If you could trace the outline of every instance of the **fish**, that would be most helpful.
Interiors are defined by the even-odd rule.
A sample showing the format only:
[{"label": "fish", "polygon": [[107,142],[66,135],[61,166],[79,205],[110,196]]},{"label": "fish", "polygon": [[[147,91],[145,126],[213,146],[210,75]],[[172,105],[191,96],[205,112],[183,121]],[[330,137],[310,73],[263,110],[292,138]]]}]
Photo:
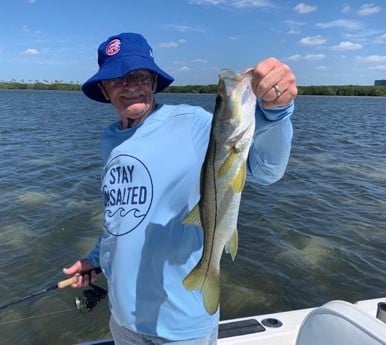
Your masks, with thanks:
[{"label": "fish", "polygon": [[253,69],[248,69],[240,74],[231,69],[222,69],[219,74],[219,78],[215,108],[212,120],[209,142],[204,162],[202,166],[200,188],[201,194],[199,202],[185,218],[183,223],[199,225],[204,229],[204,240],[202,256],[198,263],[183,280],[183,284],[187,290],[200,290],[203,296],[204,307],[209,314],[213,314],[217,311],[220,301],[220,263],[223,252],[229,253],[234,262],[238,247],[238,235],[237,226],[241,195],[246,181],[248,153],[255,133],[255,119],[256,97],[252,88]]}]

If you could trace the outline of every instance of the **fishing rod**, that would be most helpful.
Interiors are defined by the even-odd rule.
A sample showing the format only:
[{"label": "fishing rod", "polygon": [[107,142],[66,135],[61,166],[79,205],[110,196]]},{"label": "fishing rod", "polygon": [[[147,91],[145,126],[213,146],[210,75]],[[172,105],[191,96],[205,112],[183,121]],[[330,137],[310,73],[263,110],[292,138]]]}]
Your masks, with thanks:
[{"label": "fishing rod", "polygon": [[[37,291],[34,292],[28,295],[7,303],[0,306],[0,310],[2,310],[14,305],[21,303],[32,298],[46,293],[53,290],[60,289],[67,287],[77,282],[77,276],[74,276],[67,279],[61,281],[56,284],[41,290]],[[93,272],[95,272],[95,274],[99,274],[102,270],[98,267],[90,270],[85,271],[81,273],[82,277]]]}]

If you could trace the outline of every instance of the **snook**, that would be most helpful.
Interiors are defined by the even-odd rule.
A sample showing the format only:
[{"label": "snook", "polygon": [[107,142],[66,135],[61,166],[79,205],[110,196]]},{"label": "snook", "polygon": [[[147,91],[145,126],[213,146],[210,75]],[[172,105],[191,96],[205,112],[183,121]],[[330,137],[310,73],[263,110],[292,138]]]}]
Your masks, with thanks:
[{"label": "snook", "polygon": [[201,259],[194,269],[189,273],[183,281],[184,286],[189,290],[200,289],[203,295],[204,305],[209,314],[215,313],[219,305],[220,293],[220,260],[224,249],[234,259],[237,252],[238,244],[237,223],[241,194],[244,187],[246,175],[246,162],[255,128],[255,114],[256,98],[251,85],[253,70],[249,69],[240,75],[229,69],[223,69],[220,73],[217,96],[209,144],[201,175],[201,198],[198,204],[185,219],[184,223],[200,224],[204,230],[204,247]]}]

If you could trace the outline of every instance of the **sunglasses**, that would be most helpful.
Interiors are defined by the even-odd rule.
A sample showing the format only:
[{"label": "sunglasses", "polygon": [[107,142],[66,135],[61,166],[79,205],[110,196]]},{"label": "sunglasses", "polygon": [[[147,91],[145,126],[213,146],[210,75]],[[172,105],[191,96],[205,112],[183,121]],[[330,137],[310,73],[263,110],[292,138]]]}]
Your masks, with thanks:
[{"label": "sunglasses", "polygon": [[147,86],[151,84],[154,80],[155,79],[155,75],[153,74],[141,72],[131,72],[120,78],[116,78],[107,80],[104,81],[104,84],[110,87],[121,87],[129,85],[140,86]]}]

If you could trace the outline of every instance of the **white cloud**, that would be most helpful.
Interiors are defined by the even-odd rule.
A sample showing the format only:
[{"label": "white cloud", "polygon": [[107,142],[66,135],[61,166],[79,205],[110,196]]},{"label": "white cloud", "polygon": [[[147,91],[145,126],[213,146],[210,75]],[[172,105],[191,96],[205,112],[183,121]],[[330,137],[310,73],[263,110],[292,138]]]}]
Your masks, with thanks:
[{"label": "white cloud", "polygon": [[307,54],[304,56],[304,60],[309,60],[309,61],[313,60],[312,61],[325,59],[326,56],[323,54]]},{"label": "white cloud", "polygon": [[189,26],[184,25],[180,25],[168,24],[167,27],[179,32],[183,33],[188,32],[203,32],[203,30],[201,29],[196,28]]},{"label": "white cloud", "polygon": [[354,33],[344,33],[342,36],[347,40],[355,41],[360,42],[369,42],[375,39],[379,38],[379,37],[382,33],[381,31],[377,30],[368,29],[368,30],[355,31]]},{"label": "white cloud", "polygon": [[305,37],[300,40],[300,43],[304,45],[321,45],[325,43],[327,41],[321,35],[317,35],[315,36],[311,36]]},{"label": "white cloud", "polygon": [[337,45],[333,47],[336,50],[345,50],[343,51],[351,50],[355,50],[362,49],[362,45],[357,43],[353,43],[349,41],[343,41],[345,42],[341,42]]},{"label": "white cloud", "polygon": [[182,39],[181,39],[177,41],[162,42],[157,46],[160,48],[176,48],[186,43],[186,40]]},{"label": "white cloud", "polygon": [[323,54],[309,54],[303,55],[299,54],[295,54],[287,58],[287,60],[294,61],[313,61],[325,59],[326,56]]},{"label": "white cloud", "polygon": [[379,43],[386,43],[386,32],[384,33],[378,37],[377,37],[376,41]]},{"label": "white cloud", "polygon": [[207,64],[208,62],[208,60],[200,58],[197,58],[192,61],[192,62],[196,63]]},{"label": "white cloud", "polygon": [[190,68],[186,66],[184,66],[180,68],[180,71],[184,71],[183,72],[191,70],[190,69]]},{"label": "white cloud", "polygon": [[293,61],[297,61],[302,60],[302,55],[298,54],[294,54],[294,55],[288,57],[287,60]]},{"label": "white cloud", "polygon": [[271,1],[265,0],[230,0],[228,4],[234,7],[275,7]]},{"label": "white cloud", "polygon": [[225,5],[238,8],[253,7],[276,7],[272,1],[268,0],[190,0],[191,5],[192,4],[201,5]]},{"label": "white cloud", "polygon": [[371,15],[377,13],[381,11],[381,7],[374,4],[365,4],[361,6],[362,7],[358,10],[357,14],[361,16],[366,16]]},{"label": "white cloud", "polygon": [[351,20],[347,20],[340,19],[332,21],[323,23],[317,23],[316,26],[326,29],[329,28],[340,27],[342,28],[354,30],[362,28],[362,24],[356,21]]},{"label": "white cloud", "polygon": [[318,7],[307,4],[303,3],[298,3],[294,8],[295,11],[300,14],[307,14],[312,12],[316,10],[317,8]]},{"label": "white cloud", "polygon": [[180,45],[176,42],[174,41],[170,41],[168,42],[162,42],[157,46],[160,48],[175,48],[179,46]]},{"label": "white cloud", "polygon": [[31,29],[28,25],[23,25],[21,29],[23,33],[28,33],[36,35],[41,33],[40,32],[40,31],[35,29]]},{"label": "white cloud", "polygon": [[368,67],[368,69],[373,70],[375,70],[386,71],[386,64],[384,65],[377,65]]},{"label": "white cloud", "polygon": [[285,22],[289,27],[289,29],[288,34],[292,34],[291,35],[295,34],[299,34],[300,32],[299,27],[306,25],[302,22],[300,22],[292,20],[285,20]]},{"label": "white cloud", "polygon": [[28,48],[22,52],[20,53],[23,55],[39,55],[40,53],[38,49],[32,48]]},{"label": "white cloud", "polygon": [[344,4],[342,8],[341,12],[345,14],[345,13],[349,13],[351,10],[351,9],[350,5],[346,4]]},{"label": "white cloud", "polygon": [[358,62],[363,65],[366,65],[368,69],[373,70],[382,71],[386,71],[386,55],[370,55],[368,56],[358,56],[357,59]]},{"label": "white cloud", "polygon": [[364,56],[358,56],[357,59],[358,61],[366,63],[370,63],[385,64],[386,66],[386,55],[369,55],[369,56],[362,57]]},{"label": "white cloud", "polygon": [[292,27],[303,26],[306,24],[303,22],[301,22],[293,20],[285,20],[285,23]]},{"label": "white cloud", "polygon": [[226,0],[191,0],[190,2],[191,4],[204,5],[206,4],[211,5],[217,5],[226,3]]}]

